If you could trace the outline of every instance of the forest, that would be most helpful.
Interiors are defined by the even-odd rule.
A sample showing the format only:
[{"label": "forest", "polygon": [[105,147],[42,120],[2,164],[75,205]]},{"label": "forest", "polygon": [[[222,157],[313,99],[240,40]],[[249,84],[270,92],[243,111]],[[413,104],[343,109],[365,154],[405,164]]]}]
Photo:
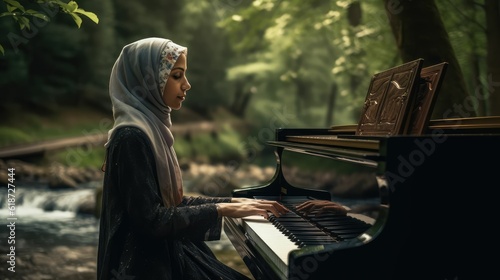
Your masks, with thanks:
[{"label": "forest", "polygon": [[[385,203],[387,185],[374,183],[369,172],[391,170],[382,152],[380,164],[363,166],[363,175],[348,157],[332,168],[329,156],[300,157],[293,152],[274,159],[275,147],[266,144],[267,140],[274,140],[276,128],[322,128],[355,124],[359,121],[372,77],[377,73],[419,58],[424,59],[423,67],[445,62],[449,64],[430,119],[500,116],[500,0],[153,0],[131,1],[105,0],[0,0],[0,153],[46,140],[89,139],[97,134],[102,140],[38,153],[33,158],[0,157],[0,187],[14,184],[14,169],[17,188],[15,208],[19,213],[16,279],[66,279],[95,279],[96,261],[103,176],[102,167],[107,154],[104,145],[113,121],[108,85],[111,69],[125,44],[147,37],[164,37],[188,48],[188,78],[191,86],[181,110],[172,112],[175,149],[182,170],[185,193],[227,197],[237,188],[266,183],[273,176],[299,187],[317,186],[343,198],[353,198],[359,190],[372,196],[365,186],[382,194],[380,202]],[[493,196],[484,195],[489,186],[486,181],[494,176],[496,165],[475,164],[496,145],[492,136],[489,146],[465,148],[467,157],[455,154],[448,144],[410,178],[403,191],[391,192],[391,233],[381,240],[397,241],[390,251],[408,251],[393,259],[381,258],[381,271],[395,259],[406,268],[420,268],[422,263],[405,261],[419,247],[444,249],[433,252],[431,267],[444,271],[491,272],[491,260],[480,257],[486,247],[462,241],[468,232],[454,228],[463,221],[473,221],[473,227],[492,215],[479,220],[475,211],[454,211],[465,205],[493,211]],[[222,240],[214,250],[221,261],[249,274],[248,268],[228,240]],[[0,197],[0,218],[6,221],[12,218],[11,193]],[[285,181],[275,173],[283,162],[299,162],[287,169]],[[441,274],[440,279],[463,279],[462,274]],[[423,232],[433,228],[433,238],[420,238]],[[397,146],[395,153],[402,157],[409,149]],[[10,253],[7,242],[0,242],[0,251]],[[451,164],[442,172],[435,162]],[[474,176],[451,176],[466,171]],[[483,262],[480,266],[471,266],[473,259]],[[386,218],[377,220],[377,232]],[[406,240],[418,240],[408,247]],[[379,213],[388,212],[384,204]],[[451,160],[439,160],[442,154]],[[476,176],[481,172],[490,176]]]},{"label": "forest", "polygon": [[[109,113],[111,109],[107,85],[111,67],[125,44],[144,37],[165,37],[188,47],[188,77],[192,86],[183,107],[199,119],[211,120],[223,112],[233,118],[243,120],[257,127],[322,127],[357,123],[372,74],[417,58],[424,58],[424,66],[447,61],[450,65],[433,113],[433,118],[500,115],[500,15],[500,5],[498,0],[420,0],[370,0],[308,1],[288,0],[224,0],[156,1],[79,0],[79,7],[97,14],[98,24],[83,16],[80,28],[76,25],[74,19],[54,8],[49,9],[36,1],[24,1],[24,5],[46,13],[51,20],[46,21],[31,17],[30,28],[22,29],[12,16],[0,16],[0,43],[5,51],[0,57],[0,127],[9,126],[18,114],[50,115],[62,108],[74,109],[87,108]],[[0,3],[0,13],[8,10],[8,0]]]}]

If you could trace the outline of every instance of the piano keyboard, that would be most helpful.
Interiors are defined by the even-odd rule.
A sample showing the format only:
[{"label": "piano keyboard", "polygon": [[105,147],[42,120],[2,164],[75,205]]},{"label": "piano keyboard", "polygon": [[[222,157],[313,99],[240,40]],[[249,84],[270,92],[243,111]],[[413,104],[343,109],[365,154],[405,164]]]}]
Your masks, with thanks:
[{"label": "piano keyboard", "polygon": [[241,224],[247,238],[265,259],[273,266],[274,270],[279,272],[280,278],[287,279],[288,269],[288,256],[291,251],[309,246],[330,244],[341,242],[345,240],[357,237],[369,228],[371,224],[349,215],[339,215],[331,213],[325,213],[318,215],[314,212],[307,216],[304,216],[295,210],[295,207],[309,198],[297,197],[299,198],[289,198],[279,201],[291,211],[279,217],[271,215],[268,220],[260,216],[250,216],[241,219]]},{"label": "piano keyboard", "polygon": [[241,219],[241,224],[247,238],[259,253],[265,258],[268,263],[272,265],[274,271],[279,272],[282,279],[287,279],[288,261],[288,255],[292,250],[299,249],[299,246],[297,245],[289,239],[270,222],[261,216],[250,216]]}]

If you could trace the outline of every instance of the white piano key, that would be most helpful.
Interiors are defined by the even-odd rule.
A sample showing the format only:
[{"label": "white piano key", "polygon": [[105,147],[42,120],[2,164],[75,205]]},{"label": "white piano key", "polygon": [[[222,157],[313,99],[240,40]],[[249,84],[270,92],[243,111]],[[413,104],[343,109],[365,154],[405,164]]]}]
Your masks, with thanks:
[{"label": "white piano key", "polygon": [[268,220],[261,216],[251,216],[242,218],[242,225],[248,236],[258,249],[262,250],[265,257],[266,255],[274,265],[282,274],[283,279],[287,279],[288,269],[288,256],[291,251],[299,248],[296,244],[289,239]]}]

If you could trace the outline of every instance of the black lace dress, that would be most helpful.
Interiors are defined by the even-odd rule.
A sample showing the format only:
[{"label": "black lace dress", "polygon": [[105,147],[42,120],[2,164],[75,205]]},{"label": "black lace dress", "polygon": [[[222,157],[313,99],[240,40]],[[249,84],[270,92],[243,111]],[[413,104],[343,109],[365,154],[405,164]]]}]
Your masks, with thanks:
[{"label": "black lace dress", "polygon": [[215,203],[229,201],[229,198],[184,197],[182,203],[176,207],[164,208],[156,178],[155,163],[149,140],[143,132],[136,128],[126,127],[118,130],[109,145],[106,165],[100,222],[97,275],[98,280],[136,280],[187,279],[191,280],[202,279],[248,279],[247,277],[220,262],[205,243],[206,240],[216,240],[220,238],[222,227],[222,219],[218,218]]}]

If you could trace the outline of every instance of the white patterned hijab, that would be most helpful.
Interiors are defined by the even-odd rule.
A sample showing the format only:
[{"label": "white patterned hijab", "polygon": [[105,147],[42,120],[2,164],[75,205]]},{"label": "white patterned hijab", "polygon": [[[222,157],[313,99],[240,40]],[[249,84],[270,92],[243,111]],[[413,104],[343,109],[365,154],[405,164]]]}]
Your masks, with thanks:
[{"label": "white patterned hijab", "polygon": [[165,104],[162,97],[164,88],[171,70],[181,53],[187,55],[187,48],[178,45],[170,40],[161,38],[145,38],[129,44],[123,48],[112,69],[109,85],[109,92],[112,103],[113,114],[115,122],[113,127],[108,133],[108,142],[104,145],[107,147],[115,131],[120,127],[131,126],[141,129],[148,137],[152,145],[152,149],[155,159],[159,185],[163,201],[166,207],[179,205],[183,196],[181,172],[173,146],[174,138],[169,128],[172,124],[170,117],[171,108]]}]

